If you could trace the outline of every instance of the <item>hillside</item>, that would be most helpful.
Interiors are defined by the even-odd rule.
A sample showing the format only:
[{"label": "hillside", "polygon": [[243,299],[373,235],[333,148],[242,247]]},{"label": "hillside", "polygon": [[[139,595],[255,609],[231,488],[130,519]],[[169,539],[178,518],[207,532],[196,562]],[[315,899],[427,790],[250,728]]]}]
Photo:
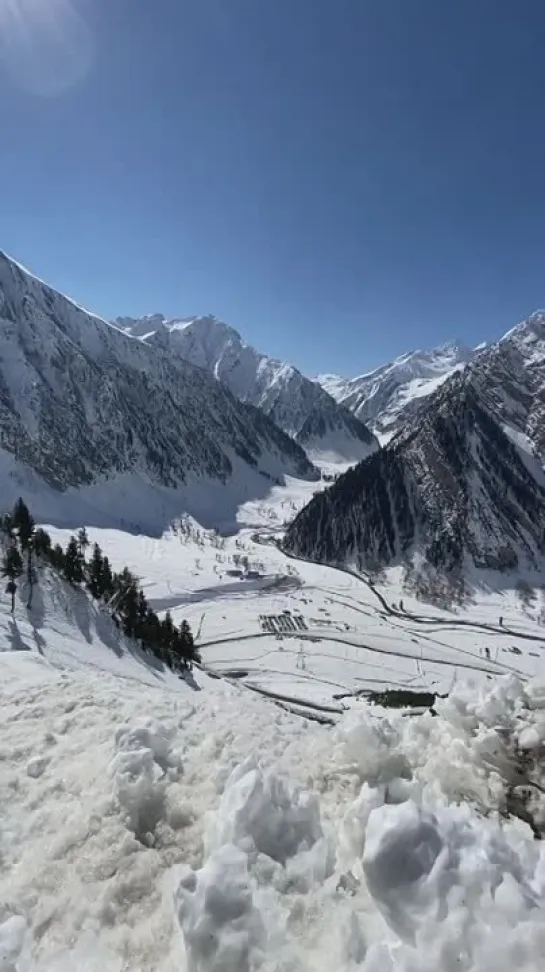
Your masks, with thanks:
[{"label": "hillside", "polygon": [[330,395],[292,366],[261,353],[246,343],[235,330],[212,316],[170,321],[165,320],[160,314],[141,319],[119,318],[115,323],[128,333],[204,369],[229,388],[239,400],[251,403],[265,413],[281,428],[303,446],[310,455],[334,460],[359,461],[376,449],[376,440],[363,423],[342,405],[338,405]]},{"label": "hillside", "polygon": [[[262,494],[286,474],[311,479],[319,477],[302,449],[261,412],[235,398],[226,388],[187,362],[132,338],[87,312],[28,273],[5,255],[0,253],[0,480],[8,505],[25,487],[38,517],[52,520],[65,517],[63,522],[124,522],[153,530],[162,529],[171,517],[185,510],[211,515],[215,506],[219,523],[232,525],[239,501]],[[207,489],[215,494],[203,501]]]},{"label": "hillside", "polygon": [[31,610],[26,607],[28,588],[24,582],[19,585],[14,615],[9,612],[9,599],[3,592],[0,604],[0,699],[30,680],[38,686],[50,681],[57,682],[62,673],[89,674],[109,673],[125,682],[177,690],[180,679],[149,652],[145,652],[134,640],[125,636],[106,607],[92,598],[84,587],[68,584],[57,571],[43,565],[38,568]]}]

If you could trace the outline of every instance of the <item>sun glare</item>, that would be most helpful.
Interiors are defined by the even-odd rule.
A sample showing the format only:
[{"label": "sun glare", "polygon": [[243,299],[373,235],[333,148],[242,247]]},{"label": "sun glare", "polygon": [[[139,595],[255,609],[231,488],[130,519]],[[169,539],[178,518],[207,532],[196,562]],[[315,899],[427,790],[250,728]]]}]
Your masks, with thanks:
[{"label": "sun glare", "polygon": [[74,0],[0,0],[0,64],[15,85],[29,92],[44,96],[54,96],[62,93],[83,79],[89,70],[93,57],[93,43],[92,34]]}]

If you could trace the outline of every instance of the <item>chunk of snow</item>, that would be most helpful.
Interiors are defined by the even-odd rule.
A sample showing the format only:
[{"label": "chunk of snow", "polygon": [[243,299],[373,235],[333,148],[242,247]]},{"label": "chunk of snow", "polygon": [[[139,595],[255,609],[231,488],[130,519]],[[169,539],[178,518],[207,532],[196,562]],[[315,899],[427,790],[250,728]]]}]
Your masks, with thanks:
[{"label": "chunk of snow", "polygon": [[432,907],[438,903],[438,883],[437,874],[445,865],[448,855],[434,815],[421,810],[412,800],[396,806],[383,806],[372,811],[367,826],[363,864],[368,887],[389,923],[402,938],[412,940],[417,913],[425,907]]},{"label": "chunk of snow", "polygon": [[128,727],[121,727],[116,734],[116,748],[120,751],[132,751],[145,748],[150,750],[156,763],[165,773],[171,769],[181,770],[181,760],[172,750],[172,741],[175,730],[171,727],[167,727],[152,720],[148,721],[139,725]]},{"label": "chunk of snow", "polygon": [[36,756],[31,758],[27,764],[27,776],[34,778],[39,778],[44,772],[49,762],[49,757],[44,757]]},{"label": "chunk of snow", "polygon": [[[401,805],[378,808],[371,813],[367,829],[363,863],[368,888],[387,921],[400,938],[421,948],[430,930],[440,939],[440,923],[446,919],[455,929],[460,948],[464,936],[471,941],[470,926],[480,939],[490,923],[499,920],[499,915],[509,911],[511,925],[526,920],[539,902],[528,876],[528,865],[535,867],[537,852],[524,861],[500,826],[488,827],[471,813],[468,806],[438,808],[436,814],[410,800]],[[465,968],[473,970],[474,965],[469,962]],[[542,944],[545,956],[545,933]],[[474,967],[485,970],[487,965]]]},{"label": "chunk of snow", "polygon": [[539,748],[542,744],[545,736],[545,733],[540,731],[536,725],[524,727],[518,735],[518,745],[521,750],[530,750]]},{"label": "chunk of snow", "polygon": [[384,787],[374,788],[370,787],[368,783],[363,782],[359,795],[346,812],[340,828],[338,860],[342,869],[351,866],[354,861],[358,861],[362,856],[364,850],[366,829],[371,812],[384,804]]}]

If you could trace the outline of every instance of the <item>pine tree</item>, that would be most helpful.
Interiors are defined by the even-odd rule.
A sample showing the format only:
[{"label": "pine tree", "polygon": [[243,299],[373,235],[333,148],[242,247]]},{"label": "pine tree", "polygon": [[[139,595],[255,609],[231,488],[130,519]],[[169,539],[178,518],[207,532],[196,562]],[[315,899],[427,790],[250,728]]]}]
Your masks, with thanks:
[{"label": "pine tree", "polygon": [[187,669],[190,665],[193,656],[184,626],[188,623],[183,621],[180,629],[174,629],[171,645],[171,653],[175,666],[178,670],[183,669]]},{"label": "pine tree", "polygon": [[180,628],[181,650],[185,663],[191,667],[191,663],[195,660],[199,660],[199,656],[195,649],[193,636],[188,622],[184,619],[181,623]]},{"label": "pine tree", "polygon": [[34,551],[38,557],[42,557],[50,560],[52,548],[51,536],[43,528],[39,528],[34,531],[33,542]]},{"label": "pine tree", "polygon": [[13,532],[13,521],[11,512],[7,512],[0,516],[0,530],[5,533],[11,536]]},{"label": "pine tree", "polygon": [[159,621],[157,632],[157,641],[154,650],[160,659],[171,668],[173,667],[172,646],[173,636],[175,628],[169,611],[167,611],[165,617]]},{"label": "pine tree", "polygon": [[113,579],[114,575],[108,558],[105,554],[102,560],[102,580],[103,598],[108,599],[111,597],[114,592]]},{"label": "pine tree", "polygon": [[139,638],[143,639],[145,634],[149,607],[144,593],[141,589],[138,591],[137,608],[137,633]]},{"label": "pine tree", "polygon": [[2,575],[8,578],[8,583],[6,587],[6,593],[11,594],[11,612],[13,615],[15,608],[15,596],[17,588],[16,579],[20,577],[23,571],[23,562],[19,550],[15,544],[11,544],[8,548],[4,556],[2,564]]},{"label": "pine tree", "polygon": [[119,608],[124,624],[124,631],[130,637],[135,637],[138,626],[138,589],[135,583],[130,583],[122,592],[119,603]]},{"label": "pine tree", "polygon": [[85,560],[86,550],[90,544],[87,533],[85,527],[81,527],[78,531],[77,536],[77,541],[79,552],[83,560]]},{"label": "pine tree", "polygon": [[92,596],[97,599],[104,596],[105,592],[104,579],[104,558],[100,546],[96,543],[94,543],[91,559],[87,567],[88,588]]},{"label": "pine tree", "polygon": [[20,497],[14,507],[12,514],[12,523],[18,535],[22,552],[26,553],[27,561],[27,579],[29,587],[29,592],[27,608],[31,607],[34,580],[32,566],[33,539],[35,524],[27,506]]},{"label": "pine tree", "polygon": [[140,635],[142,639],[145,648],[150,648],[156,656],[162,658],[159,642],[160,621],[156,613],[152,608],[148,607]]},{"label": "pine tree", "polygon": [[180,670],[183,666],[183,661],[181,652],[180,635],[178,628],[174,625],[173,626],[168,651],[170,668],[175,671]]},{"label": "pine tree", "polygon": [[64,573],[66,578],[69,582],[74,584],[81,583],[84,578],[84,563],[80,554],[77,540],[75,536],[71,536],[64,557]]},{"label": "pine tree", "polygon": [[65,553],[61,545],[58,543],[52,547],[49,558],[51,564],[58,572],[64,572],[65,566]]},{"label": "pine tree", "polygon": [[12,526],[17,531],[19,536],[31,536],[34,528],[34,522],[28,508],[21,497],[15,503],[11,516]]},{"label": "pine tree", "polygon": [[133,584],[137,588],[138,580],[134,574],[125,566],[122,571],[113,575],[113,587],[116,592],[121,593]]}]

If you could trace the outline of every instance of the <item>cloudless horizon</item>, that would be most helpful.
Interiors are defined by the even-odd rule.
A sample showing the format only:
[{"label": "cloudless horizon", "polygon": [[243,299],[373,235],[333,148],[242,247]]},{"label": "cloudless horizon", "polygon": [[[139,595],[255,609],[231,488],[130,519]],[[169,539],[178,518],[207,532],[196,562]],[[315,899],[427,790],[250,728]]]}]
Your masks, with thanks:
[{"label": "cloudless horizon", "polygon": [[470,345],[496,338],[545,303],[545,131],[545,8],[540,0],[464,0],[444,5],[434,0],[228,0],[8,0],[0,0],[0,95],[2,215],[0,246],[47,282],[104,318],[161,312],[170,317],[212,313],[236,328],[249,343],[312,374],[329,371],[356,376],[414,348],[430,348],[456,338]]}]

